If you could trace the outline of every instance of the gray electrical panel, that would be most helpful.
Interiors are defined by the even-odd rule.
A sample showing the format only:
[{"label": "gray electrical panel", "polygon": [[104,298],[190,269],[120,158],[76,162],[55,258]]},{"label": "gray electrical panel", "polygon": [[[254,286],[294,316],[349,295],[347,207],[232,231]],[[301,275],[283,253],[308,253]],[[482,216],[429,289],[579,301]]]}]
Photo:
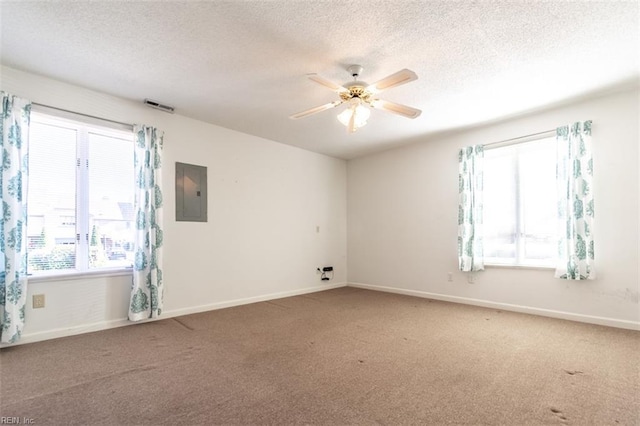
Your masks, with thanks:
[{"label": "gray electrical panel", "polygon": [[176,221],[184,221],[207,222],[207,169],[206,167],[176,162]]}]

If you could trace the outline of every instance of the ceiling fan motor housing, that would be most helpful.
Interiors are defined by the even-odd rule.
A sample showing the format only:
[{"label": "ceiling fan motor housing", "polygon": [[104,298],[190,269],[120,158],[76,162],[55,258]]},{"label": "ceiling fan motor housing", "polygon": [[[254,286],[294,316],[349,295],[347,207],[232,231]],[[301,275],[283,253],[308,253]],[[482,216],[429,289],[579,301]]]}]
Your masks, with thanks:
[{"label": "ceiling fan motor housing", "polygon": [[339,93],[341,99],[346,102],[353,98],[359,98],[365,102],[369,102],[372,95],[366,88],[366,83],[357,81],[350,84],[343,86],[349,90]]},{"label": "ceiling fan motor housing", "polygon": [[353,98],[358,98],[367,103],[371,102],[369,101],[372,94],[367,90],[368,84],[362,81],[357,81],[364,68],[360,65],[350,65],[347,69],[350,73],[354,79],[354,81],[345,84],[342,86],[348,90],[339,93],[342,100],[346,102]]}]

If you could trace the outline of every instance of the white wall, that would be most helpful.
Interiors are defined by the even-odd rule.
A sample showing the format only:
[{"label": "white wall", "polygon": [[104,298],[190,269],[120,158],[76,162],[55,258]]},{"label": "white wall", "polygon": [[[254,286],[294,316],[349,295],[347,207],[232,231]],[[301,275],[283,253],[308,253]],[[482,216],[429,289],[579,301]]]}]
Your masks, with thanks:
[{"label": "white wall", "polygon": [[[346,162],[184,117],[177,114],[172,115],[145,107],[141,103],[117,98],[2,66],[1,89],[35,102],[118,121],[154,125],[165,132],[163,181],[165,202],[164,214],[165,240],[164,251],[165,317],[323,289],[344,284],[346,280]],[[22,343],[125,324],[131,276],[115,276],[29,283],[25,330]],[[207,166],[208,170],[208,223],[175,222],[175,161]],[[334,265],[335,273],[332,281],[321,282],[316,267]],[[30,309],[31,294],[46,294],[45,309]]]},{"label": "white wall", "polygon": [[[348,162],[348,279],[351,284],[422,296],[522,311],[631,328],[640,328],[639,287],[639,112],[638,90],[634,89],[585,101],[474,130],[410,145]],[[595,235],[598,278],[593,281],[570,282],[554,279],[552,270],[492,268],[474,274],[475,284],[468,283],[466,275],[457,271],[457,152],[461,146],[499,141],[552,129],[572,121],[593,119],[594,160],[596,211]],[[448,271],[453,273],[453,282],[447,282]]]}]

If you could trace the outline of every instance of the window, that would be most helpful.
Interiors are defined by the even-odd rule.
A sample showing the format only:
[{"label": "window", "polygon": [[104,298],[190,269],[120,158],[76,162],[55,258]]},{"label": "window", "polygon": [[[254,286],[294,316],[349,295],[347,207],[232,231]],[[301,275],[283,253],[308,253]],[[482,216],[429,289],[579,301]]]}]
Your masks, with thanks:
[{"label": "window", "polygon": [[28,213],[27,231],[28,249],[28,273],[38,275],[54,272],[83,272],[105,268],[129,267],[133,262],[133,201],[134,193],[133,136],[132,131],[128,131],[105,128],[33,112],[31,118],[29,150]]},{"label": "window", "polygon": [[484,160],[484,192],[483,215],[484,237],[485,264],[551,267],[555,266],[558,244],[557,233],[556,168],[556,147],[555,138],[550,137],[519,144],[496,148],[486,148]]}]

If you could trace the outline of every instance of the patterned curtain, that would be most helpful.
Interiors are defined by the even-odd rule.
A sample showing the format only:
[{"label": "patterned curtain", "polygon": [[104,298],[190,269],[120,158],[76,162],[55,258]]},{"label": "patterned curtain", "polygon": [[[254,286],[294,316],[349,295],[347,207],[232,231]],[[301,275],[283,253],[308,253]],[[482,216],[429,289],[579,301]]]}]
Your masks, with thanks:
[{"label": "patterned curtain", "polygon": [[162,246],[163,242],[162,219],[162,209],[163,203],[161,187],[161,176],[163,136],[157,129],[151,127],[135,125],[134,130],[136,140],[134,156],[134,163],[136,178],[136,186],[134,202],[135,220],[135,235],[134,246],[135,258],[133,268],[133,282],[128,316],[131,321],[138,321],[144,319],[158,317],[162,311],[163,299],[162,266]]},{"label": "patterned curtain", "polygon": [[14,343],[20,338],[24,325],[27,294],[27,261],[26,244],[27,236],[26,229],[27,213],[26,209],[28,172],[28,137],[31,106],[30,102],[0,91],[2,104],[0,128],[2,147],[2,169],[0,173],[2,209],[3,216],[0,225],[0,340],[4,343]]},{"label": "patterned curtain", "polygon": [[466,272],[484,270],[482,236],[483,165],[484,152],[482,144],[461,149],[459,153],[459,200],[458,223],[458,250],[459,270]]},{"label": "patterned curtain", "polygon": [[556,134],[557,146],[557,188],[559,217],[560,223],[559,258],[555,273],[556,278],[571,280],[595,279],[593,226],[594,214],[594,201],[592,188],[593,172],[593,164],[591,144],[591,121],[573,123],[572,125],[557,128]]}]

